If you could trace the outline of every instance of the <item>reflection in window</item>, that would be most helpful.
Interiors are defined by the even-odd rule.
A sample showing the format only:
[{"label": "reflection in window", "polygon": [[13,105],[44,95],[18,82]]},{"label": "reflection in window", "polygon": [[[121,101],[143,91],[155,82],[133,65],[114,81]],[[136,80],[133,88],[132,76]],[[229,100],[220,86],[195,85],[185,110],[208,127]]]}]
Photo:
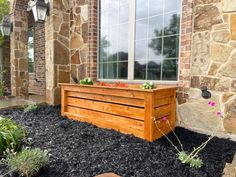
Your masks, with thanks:
[{"label": "reflection in window", "polygon": [[33,73],[34,71],[34,39],[33,32],[33,28],[30,28],[28,31],[28,71],[29,73]]},{"label": "reflection in window", "polygon": [[129,16],[129,6],[130,8],[129,0],[101,0],[100,7],[100,44],[99,73],[99,77],[103,79],[127,79],[128,75],[128,50]]},{"label": "reflection in window", "polygon": [[[132,78],[136,80],[165,80],[176,81],[178,74],[179,41],[180,6],[181,0],[114,0],[100,0],[100,37],[99,78],[104,79],[123,79]],[[134,35],[134,41],[129,41],[129,39],[133,37],[129,35]],[[129,68],[134,68],[134,72],[127,69]],[[130,8],[132,4],[136,8]],[[128,51],[133,52],[131,56]],[[133,54],[135,58],[130,58]],[[133,27],[129,24],[135,24]],[[132,63],[133,67],[129,67]],[[133,73],[133,77],[129,75]]]},{"label": "reflection in window", "polygon": [[[135,50],[135,60],[136,58],[135,67],[135,74],[134,79],[141,80],[139,79],[152,80],[177,80],[178,70],[178,64],[179,42],[179,11],[180,0],[136,0],[136,27]],[[145,57],[139,58],[140,51],[146,51]],[[140,45],[140,41],[148,41],[148,44],[143,43]],[[143,6],[146,7],[146,10],[141,10]],[[144,64],[140,65],[141,59]],[[146,72],[144,72],[144,66]],[[142,77],[139,76],[142,75]]]}]

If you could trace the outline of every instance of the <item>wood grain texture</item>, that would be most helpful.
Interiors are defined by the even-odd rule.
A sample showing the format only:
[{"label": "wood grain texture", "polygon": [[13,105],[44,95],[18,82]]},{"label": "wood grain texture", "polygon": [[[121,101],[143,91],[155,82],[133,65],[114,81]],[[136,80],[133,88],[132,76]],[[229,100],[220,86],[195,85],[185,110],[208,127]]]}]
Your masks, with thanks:
[{"label": "wood grain texture", "polygon": [[98,126],[98,127],[112,129],[128,134],[133,134],[133,135],[151,142],[161,137],[162,135],[155,126],[154,122],[154,118],[159,119],[158,125],[164,133],[168,133],[172,130],[169,125],[162,121],[162,117],[167,116],[171,126],[174,130],[175,125],[176,99],[176,87],[165,86],[161,86],[156,89],[150,90],[145,90],[134,88],[117,88],[111,87],[89,86],[83,86],[72,84],[61,84],[62,89],[62,114],[72,119],[85,122],[91,123]]}]

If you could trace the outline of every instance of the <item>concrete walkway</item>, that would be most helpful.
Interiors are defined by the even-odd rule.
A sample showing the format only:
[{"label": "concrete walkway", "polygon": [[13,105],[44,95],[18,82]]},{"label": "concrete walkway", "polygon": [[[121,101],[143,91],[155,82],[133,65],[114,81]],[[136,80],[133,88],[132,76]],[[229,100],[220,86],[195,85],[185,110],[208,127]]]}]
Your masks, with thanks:
[{"label": "concrete walkway", "polygon": [[30,104],[39,104],[47,102],[45,100],[45,96],[33,95],[29,95],[31,96],[21,97],[7,97],[4,99],[0,99],[0,110],[3,109],[14,107],[27,105]]}]

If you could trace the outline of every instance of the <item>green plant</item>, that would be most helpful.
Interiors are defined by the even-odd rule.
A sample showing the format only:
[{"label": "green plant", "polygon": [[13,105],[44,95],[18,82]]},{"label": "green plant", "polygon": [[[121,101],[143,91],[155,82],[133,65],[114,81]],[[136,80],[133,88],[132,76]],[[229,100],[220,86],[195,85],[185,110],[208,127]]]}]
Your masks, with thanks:
[{"label": "green plant", "polygon": [[27,105],[24,109],[24,111],[25,113],[30,112],[36,109],[37,109],[38,106],[35,104],[31,104]]},{"label": "green plant", "polygon": [[153,83],[151,82],[147,82],[145,83],[141,86],[143,90],[144,89],[154,89],[155,87]]},{"label": "green plant", "polygon": [[37,148],[33,149],[28,149],[24,148],[21,152],[17,153],[9,153],[6,158],[3,162],[5,164],[12,170],[10,171],[16,171],[22,175],[23,176],[27,177],[31,177],[35,175],[39,172],[39,170],[45,166],[49,163],[49,156],[47,151],[43,151]]},{"label": "green plant", "polygon": [[80,84],[85,85],[93,85],[93,82],[91,78],[87,77],[85,78],[81,80],[80,79]]},{"label": "green plant", "polygon": [[0,116],[0,155],[3,155],[4,151],[8,150],[6,149],[14,150],[15,152],[20,150],[23,141],[26,141],[27,143],[27,139],[28,135],[26,129],[16,123],[10,119],[6,118],[4,118]]},{"label": "green plant", "polygon": [[[175,133],[170,124],[170,123],[165,115],[161,120],[158,120],[154,118],[154,122],[158,131],[164,136],[175,149],[177,152],[178,159],[184,164],[188,164],[190,167],[197,168],[201,168],[204,164],[202,160],[198,157],[198,154],[205,148],[209,141],[213,139],[214,138],[216,133],[220,126],[216,128],[216,130],[212,132],[212,135],[208,137],[208,139],[196,148],[195,148],[189,153],[184,150],[183,145],[178,137]],[[163,131],[158,127],[158,123],[160,123],[160,121],[164,121],[167,124],[177,140],[180,146],[180,148],[175,145],[169,138],[167,135],[165,135]],[[208,104],[210,107],[214,107],[216,106],[216,102],[212,101],[209,101]],[[223,118],[222,113],[218,111],[217,113],[216,111],[216,116],[219,118]]]}]

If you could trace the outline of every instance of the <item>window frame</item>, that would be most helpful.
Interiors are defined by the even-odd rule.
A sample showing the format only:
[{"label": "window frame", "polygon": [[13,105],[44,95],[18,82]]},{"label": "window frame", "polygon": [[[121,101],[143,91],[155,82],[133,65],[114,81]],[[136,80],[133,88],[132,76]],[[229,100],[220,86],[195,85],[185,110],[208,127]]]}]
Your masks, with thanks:
[{"label": "window frame", "polygon": [[152,82],[156,84],[167,84],[176,85],[179,83],[180,79],[179,80],[180,64],[181,43],[182,39],[181,37],[182,35],[182,16],[183,10],[182,6],[183,4],[183,0],[180,1],[180,7],[179,14],[180,18],[179,25],[179,41],[178,62],[178,66],[177,79],[176,81],[160,80],[140,80],[134,79],[134,72],[135,52],[135,29],[136,21],[135,17],[136,7],[136,0],[130,0],[129,19],[129,30],[128,35],[129,33],[128,45],[129,43],[128,50],[129,54],[128,61],[128,71],[127,75],[128,75],[127,79],[103,79],[99,78],[99,74],[100,70],[99,66],[100,62],[99,63],[100,51],[100,23],[100,0],[98,0],[97,3],[98,7],[97,16],[97,26],[98,30],[97,35],[97,81],[106,82],[114,82],[121,81],[127,83],[139,83]]}]

